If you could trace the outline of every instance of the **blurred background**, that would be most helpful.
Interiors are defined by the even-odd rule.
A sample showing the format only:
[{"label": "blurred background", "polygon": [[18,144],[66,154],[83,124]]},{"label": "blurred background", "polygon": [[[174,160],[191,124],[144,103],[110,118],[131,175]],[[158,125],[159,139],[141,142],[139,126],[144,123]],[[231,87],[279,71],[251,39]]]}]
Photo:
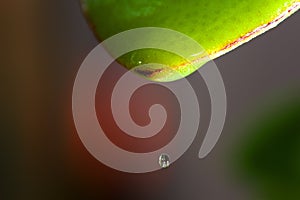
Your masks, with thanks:
[{"label": "blurred background", "polygon": [[[199,132],[192,146],[176,163],[167,169],[145,174],[129,174],[116,171],[105,166],[93,158],[87,151],[79,139],[72,120],[71,99],[73,82],[81,63],[85,57],[98,43],[82,14],[78,0],[26,1],[1,1],[0,14],[1,30],[0,34],[1,54],[1,123],[0,154],[1,158],[0,173],[0,199],[142,199],[146,200],[161,199],[300,199],[300,77],[299,54],[300,39],[299,12],[294,15],[274,29],[215,61],[223,77],[227,92],[228,104],[227,120],[221,138],[212,152],[205,159],[199,160],[197,155],[209,122],[210,104],[205,84],[201,78],[194,74],[187,78],[202,92],[199,94],[202,119]],[[102,86],[109,89],[113,81],[126,71],[115,62],[109,70]],[[99,100],[99,112],[104,106],[104,101]],[[116,137],[122,145],[126,145],[126,141]],[[158,144],[168,141],[162,136]],[[169,99],[169,95],[160,95],[164,100]]]}]

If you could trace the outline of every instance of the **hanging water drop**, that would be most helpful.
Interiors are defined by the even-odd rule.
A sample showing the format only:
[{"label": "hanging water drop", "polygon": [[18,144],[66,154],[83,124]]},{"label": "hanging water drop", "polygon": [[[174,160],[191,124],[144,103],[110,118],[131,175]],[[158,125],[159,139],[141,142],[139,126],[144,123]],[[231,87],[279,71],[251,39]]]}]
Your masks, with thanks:
[{"label": "hanging water drop", "polygon": [[159,157],[159,166],[160,164],[161,168],[165,168],[169,167],[170,163],[170,160],[168,155],[166,154],[161,154]]}]

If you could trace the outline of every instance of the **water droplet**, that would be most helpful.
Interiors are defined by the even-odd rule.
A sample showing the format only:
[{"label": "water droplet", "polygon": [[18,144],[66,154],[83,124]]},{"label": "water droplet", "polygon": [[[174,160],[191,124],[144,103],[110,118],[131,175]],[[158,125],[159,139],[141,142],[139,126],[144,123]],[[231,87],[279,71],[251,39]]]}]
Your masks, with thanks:
[{"label": "water droplet", "polygon": [[170,163],[170,160],[168,155],[166,154],[161,154],[159,157],[159,164],[162,168],[166,168],[169,167]]}]

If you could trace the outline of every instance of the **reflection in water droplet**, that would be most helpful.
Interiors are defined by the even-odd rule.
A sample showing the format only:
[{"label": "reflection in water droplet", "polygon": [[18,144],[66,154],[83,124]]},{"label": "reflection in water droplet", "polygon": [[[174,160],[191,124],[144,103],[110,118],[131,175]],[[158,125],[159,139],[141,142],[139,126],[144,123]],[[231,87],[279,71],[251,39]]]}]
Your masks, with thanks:
[{"label": "reflection in water droplet", "polygon": [[159,164],[162,168],[166,168],[169,167],[170,163],[170,160],[168,155],[166,154],[161,154],[159,157]]}]

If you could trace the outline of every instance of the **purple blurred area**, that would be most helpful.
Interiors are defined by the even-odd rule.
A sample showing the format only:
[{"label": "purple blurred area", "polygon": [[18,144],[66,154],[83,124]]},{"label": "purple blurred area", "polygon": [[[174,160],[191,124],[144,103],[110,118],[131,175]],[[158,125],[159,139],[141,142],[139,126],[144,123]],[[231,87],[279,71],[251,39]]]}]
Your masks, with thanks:
[{"label": "purple blurred area", "polygon": [[[79,0],[30,0],[24,1],[17,0],[13,1],[2,1],[0,9],[1,89],[1,123],[0,154],[1,158],[0,173],[0,199],[58,199],[141,199],[145,200],[176,199],[244,199],[256,199],[260,192],[245,180],[242,180],[232,172],[230,161],[232,146],[244,135],[243,129],[248,120],[256,117],[257,112],[264,112],[261,108],[278,99],[283,99],[289,94],[300,92],[300,75],[299,52],[300,40],[299,11],[277,28],[259,37],[215,61],[223,77],[227,91],[228,103],[228,116],[222,136],[211,154],[203,160],[198,159],[197,155],[209,121],[210,113],[210,103],[205,84],[197,75],[192,75],[188,78],[203,93],[199,93],[201,113],[201,121],[199,133],[191,147],[184,156],[168,169],[146,174],[127,174],[113,170],[101,164],[89,154],[78,138],[72,119],[71,100],[73,82],[81,63],[85,57],[98,43],[82,15]],[[116,73],[122,69],[115,63]]]}]

